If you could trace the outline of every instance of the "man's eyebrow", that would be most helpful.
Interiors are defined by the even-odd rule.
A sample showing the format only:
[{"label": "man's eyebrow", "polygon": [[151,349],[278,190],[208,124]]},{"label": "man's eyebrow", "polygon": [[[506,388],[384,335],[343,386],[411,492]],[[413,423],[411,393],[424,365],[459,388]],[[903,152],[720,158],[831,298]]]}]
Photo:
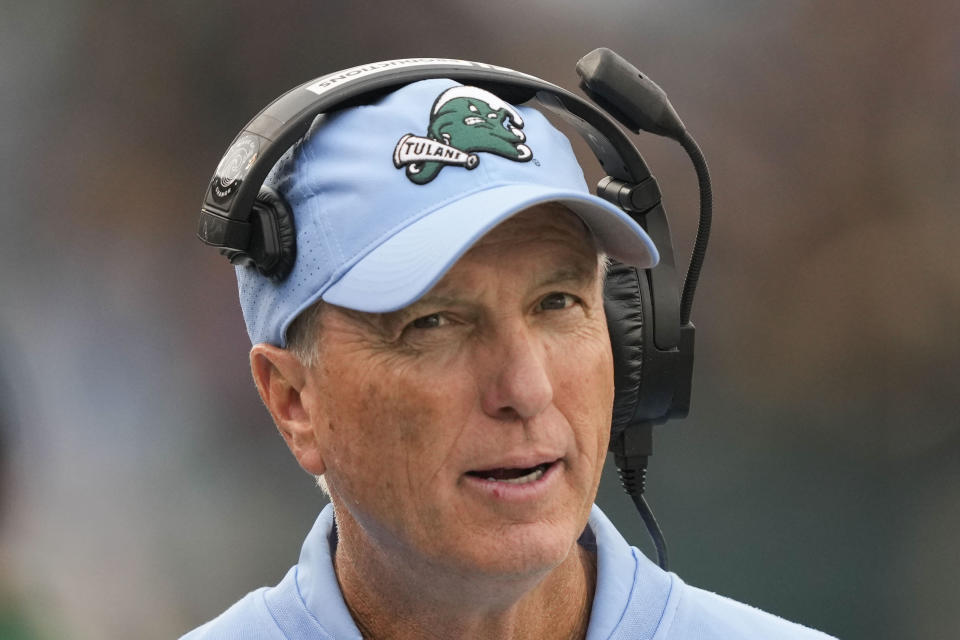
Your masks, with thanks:
[{"label": "man's eyebrow", "polygon": [[570,282],[583,285],[590,284],[594,281],[598,273],[599,265],[595,262],[591,262],[589,268],[584,264],[579,263],[566,265],[552,272],[539,283],[539,286],[547,286]]},{"label": "man's eyebrow", "polygon": [[470,304],[470,298],[467,292],[452,291],[444,292],[428,293],[408,306],[399,310],[383,315],[398,319],[403,319],[415,316],[425,310],[432,308],[459,306]]},{"label": "man's eyebrow", "polygon": [[427,294],[408,306],[395,311],[375,314],[374,324],[382,331],[389,333],[395,329],[397,325],[404,324],[412,318],[416,317],[431,308],[458,306],[466,304],[470,301],[466,295],[438,293]]},{"label": "man's eyebrow", "polygon": [[[548,273],[540,280],[536,281],[536,287],[547,287],[553,285],[565,283],[574,283],[582,285],[587,285],[593,282],[597,274],[597,268],[592,262],[589,268],[585,264],[568,264]],[[471,304],[471,297],[469,291],[462,291],[458,289],[453,289],[449,291],[438,291],[427,294],[409,306],[394,313],[402,316],[414,314],[420,309],[427,307],[442,307]],[[410,314],[404,314],[407,310]]]},{"label": "man's eyebrow", "polygon": [[[368,323],[382,331],[390,332],[391,329],[432,308],[441,308],[471,305],[471,298],[469,291],[451,290],[428,293],[407,307],[391,312],[372,314],[357,314],[365,316]],[[537,287],[547,287],[560,284],[571,283],[583,286],[592,284],[597,276],[599,266],[595,261],[569,264],[549,272],[540,280],[535,283]]]},{"label": "man's eyebrow", "polygon": [[448,293],[429,293],[429,292],[407,307],[396,312],[401,313],[408,309],[412,310],[421,307],[433,306],[437,305],[442,306],[466,303],[468,299],[466,295],[458,294],[456,291]]}]

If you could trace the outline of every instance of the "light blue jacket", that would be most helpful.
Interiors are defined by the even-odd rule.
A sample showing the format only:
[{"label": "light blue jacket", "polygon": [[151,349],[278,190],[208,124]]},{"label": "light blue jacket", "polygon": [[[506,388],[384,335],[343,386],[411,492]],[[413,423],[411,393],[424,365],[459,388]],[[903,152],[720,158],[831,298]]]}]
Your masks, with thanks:
[{"label": "light blue jacket", "polygon": [[[597,584],[586,640],[827,640],[831,637],[721,596],[686,585],[676,574],[664,572],[637,549],[629,545],[598,507],[593,506],[586,533],[579,542],[589,548],[597,545]],[[334,510],[328,505],[321,513],[306,539],[298,562],[274,588],[264,587],[250,593],[218,617],[184,636],[182,640],[291,640],[296,639],[363,640],[343,600],[334,571],[331,540],[334,529]]]}]

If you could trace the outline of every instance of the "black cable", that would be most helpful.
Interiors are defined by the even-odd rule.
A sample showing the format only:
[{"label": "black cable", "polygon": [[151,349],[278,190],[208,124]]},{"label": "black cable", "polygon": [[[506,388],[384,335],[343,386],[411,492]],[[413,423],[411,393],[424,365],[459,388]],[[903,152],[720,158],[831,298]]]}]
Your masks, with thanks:
[{"label": "black cable", "polygon": [[690,135],[685,130],[682,136],[676,138],[688,154],[694,166],[697,176],[700,195],[700,214],[696,238],[681,296],[680,319],[681,326],[686,325],[690,318],[695,290],[705,256],[709,239],[712,217],[712,187],[706,160],[700,148]]},{"label": "black cable", "polygon": [[668,555],[668,551],[666,543],[661,530],[652,511],[646,501],[643,495],[630,495],[641,517],[655,546],[658,558],[658,565],[665,571],[669,571]]},{"label": "black cable", "polygon": [[646,456],[631,458],[618,460],[617,464],[620,480],[625,492],[629,495],[638,511],[656,548],[658,559],[658,565],[665,571],[669,570],[667,545],[658,523],[643,495],[645,489],[646,469]]}]

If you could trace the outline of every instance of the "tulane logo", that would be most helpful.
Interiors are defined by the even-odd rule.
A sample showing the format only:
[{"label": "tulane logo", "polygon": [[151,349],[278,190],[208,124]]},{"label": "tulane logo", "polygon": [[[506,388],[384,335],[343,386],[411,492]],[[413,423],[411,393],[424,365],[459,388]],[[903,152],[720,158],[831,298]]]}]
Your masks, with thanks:
[{"label": "tulane logo", "polygon": [[416,184],[425,184],[434,179],[445,166],[454,165],[474,169],[480,161],[475,152],[487,152],[519,162],[531,160],[533,153],[524,143],[526,136],[521,130],[524,121],[516,109],[491,93],[475,87],[457,86],[446,91],[438,97],[432,108],[426,137],[409,134],[403,136],[396,145],[393,156],[394,165],[398,168],[406,167],[406,176]]}]

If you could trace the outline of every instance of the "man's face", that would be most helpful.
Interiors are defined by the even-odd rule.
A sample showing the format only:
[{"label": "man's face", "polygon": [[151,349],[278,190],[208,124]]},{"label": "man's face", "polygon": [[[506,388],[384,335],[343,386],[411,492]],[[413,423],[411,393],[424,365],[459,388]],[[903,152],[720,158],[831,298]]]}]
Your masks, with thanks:
[{"label": "man's face", "polygon": [[598,484],[608,443],[613,391],[612,361],[602,302],[602,276],[595,247],[580,221],[560,206],[535,207],[510,218],[479,241],[424,298],[401,311],[385,314],[366,314],[329,307],[323,316],[319,364],[309,372],[308,383],[323,416],[314,422],[326,469],[326,477],[341,524],[361,532],[366,544],[454,570],[492,574],[534,574],[553,568],[566,557],[585,525]]}]

